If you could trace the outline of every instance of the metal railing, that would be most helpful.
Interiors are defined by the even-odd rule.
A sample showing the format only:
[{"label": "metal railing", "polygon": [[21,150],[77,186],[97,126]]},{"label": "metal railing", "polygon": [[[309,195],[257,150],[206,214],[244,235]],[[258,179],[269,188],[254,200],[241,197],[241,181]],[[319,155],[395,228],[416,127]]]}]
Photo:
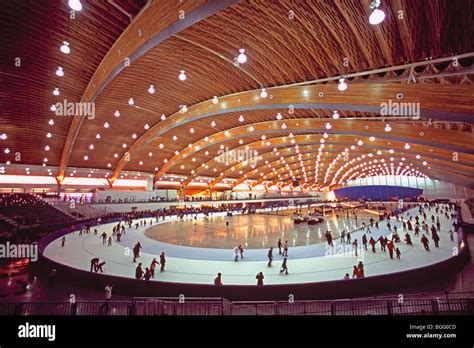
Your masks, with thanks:
[{"label": "metal railing", "polygon": [[265,315],[280,316],[303,315],[333,316],[370,315],[419,315],[474,314],[474,297],[466,298],[414,298],[402,300],[397,298],[385,299],[374,299],[305,301],[283,302],[277,301],[241,302],[237,301],[233,302],[222,298],[136,298],[130,301],[111,301],[106,305],[102,301],[68,302],[36,302],[14,303],[0,303],[0,315],[43,315],[78,316],[101,315],[124,316],[130,315],[145,316],[214,316],[233,315],[260,316]]}]

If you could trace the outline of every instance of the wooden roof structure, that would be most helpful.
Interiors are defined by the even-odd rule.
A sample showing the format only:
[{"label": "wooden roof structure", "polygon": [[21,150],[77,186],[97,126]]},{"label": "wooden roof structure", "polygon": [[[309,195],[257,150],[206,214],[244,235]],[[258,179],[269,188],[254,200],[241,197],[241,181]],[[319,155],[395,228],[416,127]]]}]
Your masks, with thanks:
[{"label": "wooden roof structure", "polygon": [[[44,2],[31,0],[19,2],[3,1],[0,6],[0,73],[2,101],[0,105],[0,135],[7,135],[0,143],[0,163],[39,165],[44,163],[55,168],[56,179],[61,182],[72,167],[110,169],[110,185],[126,170],[152,173],[157,181],[169,174],[180,175],[182,185],[205,181],[210,187],[231,178],[234,186],[247,180],[259,184],[284,186],[297,179],[307,188],[333,187],[350,179],[383,173],[402,173],[436,179],[474,188],[474,137],[472,130],[474,95],[472,86],[474,53],[473,44],[473,2],[460,0],[383,0],[381,7],[387,16],[380,25],[369,25],[370,0],[282,0],[276,1],[238,0],[132,0],[82,1],[83,11],[71,13],[66,1]],[[94,104],[94,116],[58,115],[50,107],[65,102]],[[219,159],[222,151],[253,153],[257,159],[255,166],[241,158],[231,163]],[[248,61],[240,65],[235,61],[242,47]],[[65,40],[72,51],[65,55],[59,49]],[[344,91],[338,90],[339,78],[344,78],[348,88]],[[59,78],[55,73],[60,66],[65,75]],[[185,71],[186,81],[178,79],[181,70]],[[52,93],[56,87],[61,93],[57,96]],[[385,114],[384,105],[393,111]]]}]

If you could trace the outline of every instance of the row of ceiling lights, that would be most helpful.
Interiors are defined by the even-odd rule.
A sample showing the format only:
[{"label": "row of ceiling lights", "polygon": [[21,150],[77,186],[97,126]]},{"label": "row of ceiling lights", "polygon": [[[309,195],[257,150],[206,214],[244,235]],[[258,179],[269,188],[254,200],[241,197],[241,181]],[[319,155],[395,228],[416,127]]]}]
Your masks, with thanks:
[{"label": "row of ceiling lights", "polygon": [[[70,0],[68,3],[71,9],[78,11],[82,10],[82,5],[79,0]],[[241,64],[247,63],[247,57],[245,53],[245,49],[241,48],[237,57],[237,61]],[[370,18],[382,14],[384,18],[384,13],[377,9],[380,5],[380,1],[375,1],[371,6],[375,9]],[[70,52],[69,43],[65,40],[60,48],[63,53],[67,54]],[[343,91],[347,89],[344,77],[339,80],[338,90]],[[185,70],[181,70],[178,77],[181,81],[185,81],[187,78]],[[269,95],[265,88],[262,88],[260,95],[261,98],[265,98]],[[59,67],[56,73],[59,77],[64,75],[62,67]],[[148,91],[151,95],[155,93],[154,85],[150,85]],[[214,104],[218,104],[218,97],[214,96],[212,100]],[[339,114],[335,111],[332,118],[336,119],[339,118]],[[59,95],[59,89],[55,88],[53,92],[54,95]],[[187,110],[186,104],[181,108],[181,112],[186,112]],[[132,97],[129,100],[129,105],[134,105],[134,101]],[[109,128],[109,123],[105,122],[104,128]],[[331,129],[330,123],[326,123],[326,128]],[[116,117],[120,116],[118,109],[115,114]],[[239,121],[243,122],[244,120],[241,114]],[[377,24],[372,19],[370,19],[371,24]],[[149,129],[149,125],[145,124],[145,130]],[[194,133],[194,128],[191,128],[189,132]],[[281,128],[285,129],[287,125],[283,124]],[[88,156],[84,155],[84,160],[88,160]],[[215,126],[214,120],[210,125]],[[89,148],[93,149],[93,144],[91,144]],[[110,169],[111,165],[109,162],[108,166]],[[124,144],[124,148],[126,148],[126,144]],[[136,134],[134,138],[136,140]]]},{"label": "row of ceiling lights", "polygon": [[[70,8],[76,11],[82,10],[82,5],[80,0],[69,0],[68,4]],[[376,6],[370,20],[371,24],[376,24],[372,17],[380,16],[380,12],[384,15],[381,11],[377,9],[380,4],[380,1],[374,1],[372,5]],[[247,57],[245,54],[245,49],[241,48],[237,57],[237,61],[242,64],[247,61]],[[63,53],[67,54],[70,53],[69,43],[65,40],[60,49]],[[344,79],[340,79],[338,88],[341,92],[347,89],[347,85],[344,81]],[[63,67],[58,67],[56,74],[61,77],[64,76]],[[185,70],[182,70],[178,78],[182,81],[186,80]],[[260,94],[261,98],[265,98],[269,95],[263,87]],[[152,95],[155,91],[154,86],[150,85],[148,92]],[[59,89],[55,88],[53,92],[56,96],[60,94]],[[218,99],[216,95],[212,100],[214,104],[218,103]],[[336,120],[339,116],[335,110],[333,117]],[[330,123],[327,123],[325,128],[330,129],[331,127]],[[133,106],[133,98],[131,98],[128,103]],[[105,129],[109,127],[107,121],[104,125]],[[243,117],[241,114],[239,121],[243,122]],[[46,135],[49,139],[51,136],[51,132]],[[54,120],[50,120],[50,125],[54,124]],[[91,144],[89,149],[93,149],[93,144]],[[97,138],[100,139],[100,134],[97,134]],[[284,123],[281,128],[286,128]],[[48,151],[50,146],[45,146]],[[193,127],[189,132],[193,133]],[[83,159],[89,159],[86,155]],[[115,116],[119,113],[117,109]],[[112,166],[109,162],[108,167]],[[211,122],[211,125],[215,126],[215,121],[213,125]],[[44,162],[47,162],[46,157]],[[385,131],[387,131],[388,124]],[[145,130],[147,128],[145,124]],[[136,139],[135,135],[134,139]]]}]

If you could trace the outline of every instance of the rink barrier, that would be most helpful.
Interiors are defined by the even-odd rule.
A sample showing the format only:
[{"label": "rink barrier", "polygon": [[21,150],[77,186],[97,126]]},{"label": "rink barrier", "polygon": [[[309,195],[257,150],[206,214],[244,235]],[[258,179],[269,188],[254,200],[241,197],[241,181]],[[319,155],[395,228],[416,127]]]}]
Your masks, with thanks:
[{"label": "rink barrier", "polygon": [[[234,301],[262,301],[271,300],[278,301],[287,300],[290,296],[298,300],[312,300],[343,299],[372,296],[386,292],[402,291],[404,289],[436,283],[460,270],[470,260],[469,247],[464,233],[461,227],[458,232],[458,242],[459,254],[445,260],[423,267],[388,274],[369,276],[357,279],[324,281],[308,283],[276,284],[260,286],[252,285],[231,285],[215,286],[211,284],[176,283],[170,282],[137,280],[133,278],[94,273],[64,265],[40,255],[39,271],[47,275],[52,268],[57,270],[55,282],[64,282],[81,286],[87,283],[87,287],[102,292],[106,284],[114,284],[114,293],[134,297],[138,296],[155,297],[177,297],[181,296],[207,298],[211,297],[224,298]],[[65,234],[70,233],[70,229],[63,229],[49,235],[40,242],[40,250],[44,250],[47,244]],[[114,222],[114,218],[106,223]]]},{"label": "rink barrier", "polygon": [[132,278],[93,273],[63,265],[42,256],[39,265],[39,271],[47,275],[52,268],[57,269],[55,283],[64,282],[81,286],[87,283],[87,287],[102,292],[106,284],[114,284],[114,293],[134,297],[138,296],[157,297],[177,297],[182,294],[188,297],[214,297],[225,298],[234,301],[256,300],[254,301],[274,300],[279,301],[288,299],[290,295],[296,300],[314,300],[351,298],[372,296],[382,293],[398,291],[403,292],[404,289],[438,283],[444,279],[451,276],[465,265],[470,258],[467,240],[462,232],[459,233],[460,243],[464,243],[464,247],[459,250],[459,254],[450,258],[428,266],[394,273],[347,280],[338,280],[308,283],[286,284],[277,284],[260,286],[252,285],[230,285],[216,286],[209,284],[175,283],[169,282],[136,280]]},{"label": "rink barrier", "polygon": [[191,298],[184,300],[177,298],[139,298],[129,301],[110,301],[107,309],[102,301],[68,302],[34,302],[12,303],[0,303],[0,315],[12,315],[29,316],[33,315],[52,316],[90,316],[97,315],[120,316],[293,316],[348,316],[391,315],[397,316],[416,315],[474,315],[474,297],[453,299],[445,298],[406,299],[402,301],[398,299],[363,299],[324,301],[296,301],[291,303],[279,301],[267,301],[253,302],[231,301],[221,298]]}]

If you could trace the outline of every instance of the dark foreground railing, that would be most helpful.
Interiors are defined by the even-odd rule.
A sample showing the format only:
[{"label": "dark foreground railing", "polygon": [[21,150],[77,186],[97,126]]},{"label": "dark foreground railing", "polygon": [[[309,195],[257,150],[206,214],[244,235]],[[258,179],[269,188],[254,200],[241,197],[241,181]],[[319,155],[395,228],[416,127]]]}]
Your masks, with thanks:
[{"label": "dark foreground railing", "polygon": [[444,298],[389,299],[367,299],[323,301],[265,302],[233,302],[220,298],[137,298],[131,301],[111,301],[106,305],[99,301],[92,301],[71,303],[65,302],[36,302],[14,303],[0,303],[0,315],[55,315],[70,316],[99,315],[147,315],[190,316],[252,315],[250,316],[271,315],[283,316],[292,315],[330,315],[334,316],[355,315],[421,315],[474,314],[474,297],[452,299]]}]

